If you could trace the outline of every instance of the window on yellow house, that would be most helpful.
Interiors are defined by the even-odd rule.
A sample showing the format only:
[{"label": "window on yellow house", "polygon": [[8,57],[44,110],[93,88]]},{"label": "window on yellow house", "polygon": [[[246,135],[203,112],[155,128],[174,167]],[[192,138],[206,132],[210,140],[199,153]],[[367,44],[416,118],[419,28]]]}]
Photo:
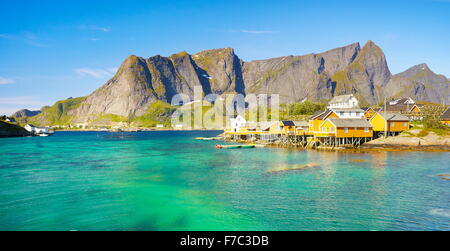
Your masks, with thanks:
[{"label": "window on yellow house", "polygon": [[390,127],[394,127],[395,123],[394,125],[394,122],[391,122],[390,125]]},{"label": "window on yellow house", "polygon": [[335,133],[333,132],[335,132],[335,128],[333,127],[330,128],[331,132]]},{"label": "window on yellow house", "polygon": [[326,128],[324,127],[322,127],[322,132],[326,132]]},{"label": "window on yellow house", "polygon": [[344,133],[348,133],[348,128],[344,128]]},{"label": "window on yellow house", "polygon": [[369,132],[369,128],[365,127],[367,128],[364,128],[364,132],[367,132],[365,133]]},{"label": "window on yellow house", "polygon": [[405,122],[403,122],[403,127],[406,127],[407,123]]}]

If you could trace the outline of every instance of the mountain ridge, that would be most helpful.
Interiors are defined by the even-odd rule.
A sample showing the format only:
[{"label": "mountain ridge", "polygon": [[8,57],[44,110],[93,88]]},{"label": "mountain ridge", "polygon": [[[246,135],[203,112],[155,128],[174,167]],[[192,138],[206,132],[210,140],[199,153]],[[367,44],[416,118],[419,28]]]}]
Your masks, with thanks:
[{"label": "mountain ridge", "polygon": [[[192,98],[194,86],[201,86],[206,94],[240,93],[245,95],[250,94],[279,94],[281,103],[290,103],[304,100],[323,101],[331,99],[335,95],[355,93],[362,105],[377,105],[386,97],[409,96],[419,100],[440,103],[450,103],[448,97],[450,82],[447,77],[432,72],[427,65],[420,64],[394,75],[390,72],[386,58],[381,48],[369,40],[362,48],[359,42],[321,52],[297,56],[288,56],[258,60],[244,61],[237,56],[233,48],[225,48],[206,50],[191,55],[185,51],[179,52],[166,57],[159,55],[146,58],[131,55],[125,59],[114,76],[99,88],[66,111],[72,122],[85,123],[95,120],[101,115],[108,114],[130,118],[142,116],[148,111],[149,105],[157,101],[170,102],[174,95],[182,93]],[[46,117],[48,113],[43,113],[36,116]]]}]

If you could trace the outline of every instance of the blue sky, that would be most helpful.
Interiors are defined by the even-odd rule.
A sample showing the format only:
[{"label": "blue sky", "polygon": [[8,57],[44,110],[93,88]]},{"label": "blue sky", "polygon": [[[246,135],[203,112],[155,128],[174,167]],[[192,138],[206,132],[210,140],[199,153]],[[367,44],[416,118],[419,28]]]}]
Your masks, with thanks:
[{"label": "blue sky", "polygon": [[213,0],[167,1],[70,0],[60,1],[42,0],[38,1],[24,0],[20,1],[3,1],[1,5],[0,26],[0,114],[9,114],[21,108],[37,109],[61,99],[87,95],[106,82],[129,54],[148,57],[158,54],[166,56],[185,50],[191,53],[214,48],[233,47],[238,56],[247,61],[289,55],[300,55],[319,52],[357,42],[362,44],[371,39],[385,51],[391,71],[396,74],[418,63],[427,63],[433,71],[450,77],[450,0],[436,0],[344,1],[297,0],[287,1],[241,0],[217,1]]}]

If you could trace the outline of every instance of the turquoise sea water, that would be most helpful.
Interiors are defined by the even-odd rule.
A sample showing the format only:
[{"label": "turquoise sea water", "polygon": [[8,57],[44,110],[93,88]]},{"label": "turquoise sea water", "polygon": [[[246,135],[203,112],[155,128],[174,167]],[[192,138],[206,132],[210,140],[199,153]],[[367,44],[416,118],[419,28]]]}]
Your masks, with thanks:
[{"label": "turquoise sea water", "polygon": [[[0,230],[450,230],[450,182],[436,175],[450,172],[450,153],[384,152],[365,154],[309,151],[268,148],[218,150],[214,149],[215,141],[197,141],[194,137],[215,136],[220,132],[152,132],[130,133],[84,132],[57,132],[54,136],[46,137],[0,139]],[[271,173],[272,169],[288,168],[311,163],[317,166],[302,170]]]}]

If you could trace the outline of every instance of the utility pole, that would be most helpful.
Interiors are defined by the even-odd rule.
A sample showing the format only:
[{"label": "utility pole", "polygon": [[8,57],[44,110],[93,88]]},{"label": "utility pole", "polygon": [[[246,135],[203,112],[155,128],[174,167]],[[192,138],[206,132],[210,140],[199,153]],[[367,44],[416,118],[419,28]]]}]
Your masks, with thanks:
[{"label": "utility pole", "polygon": [[385,126],[385,130],[384,137],[387,138],[387,132],[388,120],[386,115],[387,101],[386,97],[383,99],[385,99],[384,102],[384,110]]}]

